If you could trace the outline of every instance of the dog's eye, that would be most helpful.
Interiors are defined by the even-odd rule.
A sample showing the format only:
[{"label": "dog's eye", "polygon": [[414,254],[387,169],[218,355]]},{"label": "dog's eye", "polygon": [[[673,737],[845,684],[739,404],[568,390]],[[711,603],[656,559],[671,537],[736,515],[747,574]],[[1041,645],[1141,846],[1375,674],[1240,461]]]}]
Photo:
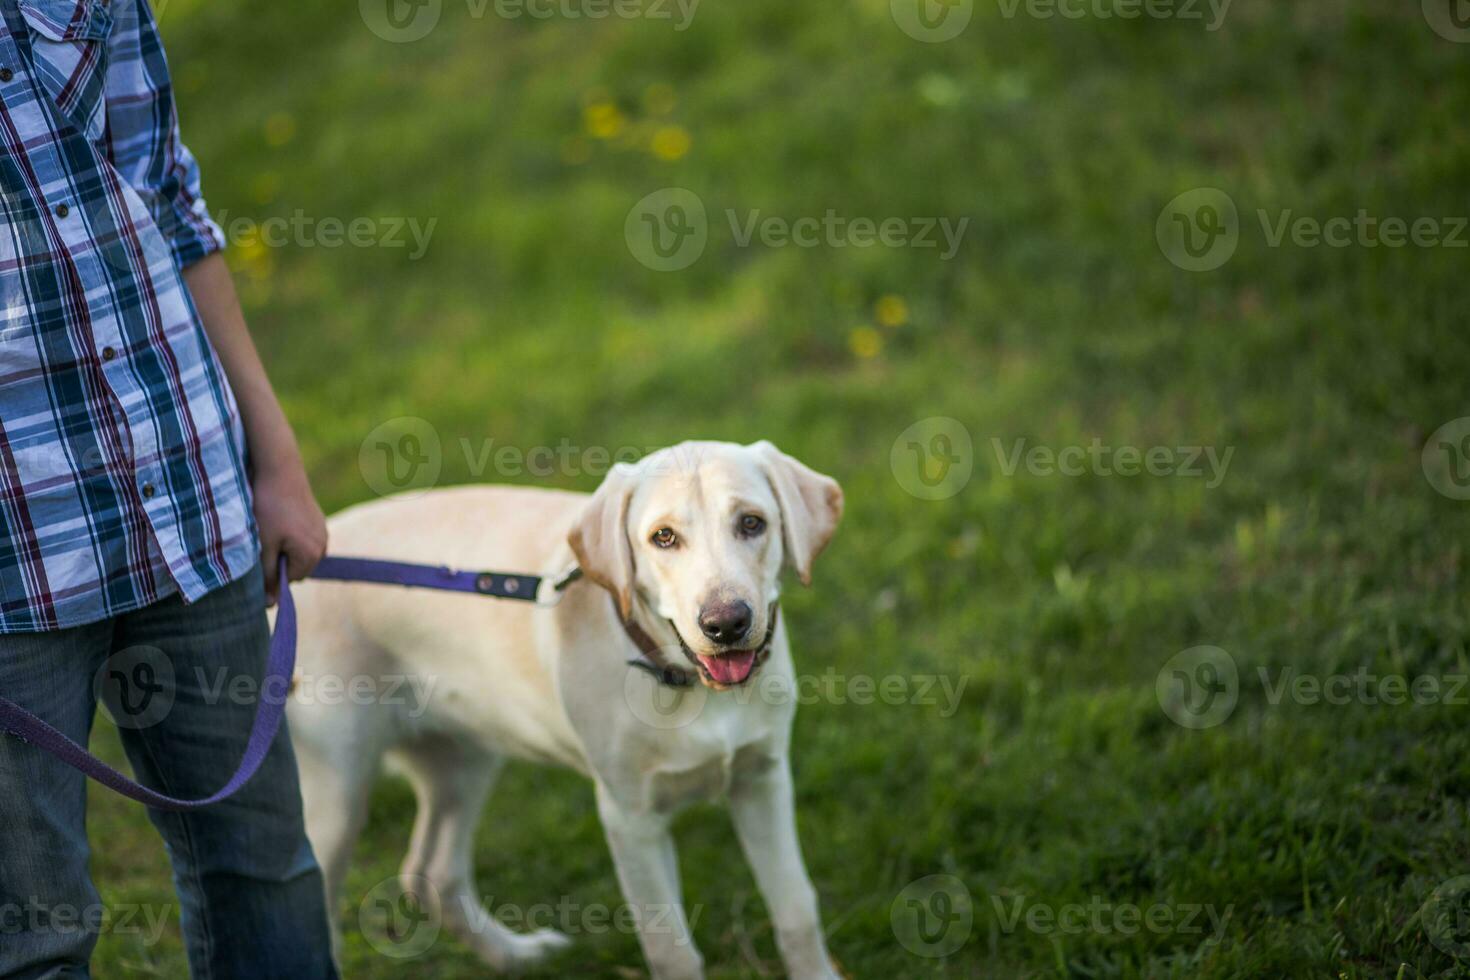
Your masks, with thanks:
[{"label": "dog's eye", "polygon": [[765,530],[766,524],[765,520],[758,515],[746,514],[740,518],[739,528],[742,535],[748,537],[758,536]]},{"label": "dog's eye", "polygon": [[677,536],[673,530],[667,527],[661,527],[654,531],[650,539],[657,547],[666,549],[674,546],[677,542]]}]

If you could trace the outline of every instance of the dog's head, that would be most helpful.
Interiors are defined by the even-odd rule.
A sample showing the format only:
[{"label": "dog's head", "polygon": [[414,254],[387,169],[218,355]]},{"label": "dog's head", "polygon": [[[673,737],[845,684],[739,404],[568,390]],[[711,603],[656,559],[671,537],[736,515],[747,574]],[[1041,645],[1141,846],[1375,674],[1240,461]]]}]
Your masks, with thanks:
[{"label": "dog's head", "polygon": [[812,563],[832,537],[843,510],[843,494],[838,484],[763,441],[749,446],[712,442],[687,442],[655,453],[634,464],[617,464],[609,474],[570,533],[569,542],[585,574],[612,594],[624,619],[633,617],[638,606],[670,625],[707,686],[720,690],[746,682],[758,664],[757,654],[773,630],[782,564],[792,567],[804,584],[809,584]]}]

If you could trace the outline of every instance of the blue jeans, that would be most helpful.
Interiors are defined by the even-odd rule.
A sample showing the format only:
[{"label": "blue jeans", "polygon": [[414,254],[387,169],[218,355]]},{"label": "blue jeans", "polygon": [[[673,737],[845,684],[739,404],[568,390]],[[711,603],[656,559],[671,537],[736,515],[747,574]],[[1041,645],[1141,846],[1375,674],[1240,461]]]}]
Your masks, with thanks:
[{"label": "blue jeans", "polygon": [[[100,693],[115,718],[136,779],[174,797],[197,798],[216,792],[240,762],[254,714],[270,639],[259,567],[190,605],[176,595],[110,620],[59,631],[0,636],[0,691],[85,746]],[[147,810],[165,842],[180,903],[180,922],[195,979],[335,978],[322,876],[305,834],[296,761],[284,726],[257,775],[234,798],[189,814]],[[0,734],[0,978],[86,978],[103,908],[88,872],[84,777],[20,739]]]}]

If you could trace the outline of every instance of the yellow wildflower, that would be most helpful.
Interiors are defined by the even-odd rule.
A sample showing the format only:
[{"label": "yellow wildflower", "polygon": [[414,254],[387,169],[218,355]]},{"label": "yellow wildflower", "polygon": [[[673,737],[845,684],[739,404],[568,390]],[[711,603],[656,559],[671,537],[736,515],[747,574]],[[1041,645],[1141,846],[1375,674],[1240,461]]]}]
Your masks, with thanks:
[{"label": "yellow wildflower", "polygon": [[883,327],[894,328],[902,326],[909,321],[909,312],[906,302],[902,297],[892,294],[888,294],[879,298],[875,306],[875,317]]},{"label": "yellow wildflower", "polygon": [[606,140],[615,138],[625,127],[626,119],[615,104],[605,101],[591,104],[583,110],[584,123],[588,133],[597,138]]},{"label": "yellow wildflower", "polygon": [[675,125],[667,125],[659,128],[654,134],[651,145],[652,152],[661,159],[672,162],[681,158],[687,154],[692,142],[688,132],[682,127]]},{"label": "yellow wildflower", "polygon": [[849,335],[849,347],[856,356],[863,359],[870,359],[877,356],[882,349],[883,339],[877,330],[869,326],[861,326],[853,329]]}]

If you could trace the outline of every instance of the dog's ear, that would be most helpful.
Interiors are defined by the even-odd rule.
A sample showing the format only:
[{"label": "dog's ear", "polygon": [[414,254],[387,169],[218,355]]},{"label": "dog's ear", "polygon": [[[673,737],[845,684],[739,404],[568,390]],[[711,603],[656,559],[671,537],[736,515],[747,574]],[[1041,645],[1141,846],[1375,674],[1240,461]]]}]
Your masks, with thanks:
[{"label": "dog's ear", "polygon": [[568,541],[584,574],[612,594],[624,619],[631,615],[634,566],[626,526],[627,515],[634,485],[634,466],[619,462],[610,471],[587,505],[568,535]]},{"label": "dog's ear", "polygon": [[812,563],[829,542],[842,516],[844,501],[842,490],[836,481],[811,469],[765,440],[749,447],[758,455],[780,507],[785,557],[804,584],[810,585]]}]

